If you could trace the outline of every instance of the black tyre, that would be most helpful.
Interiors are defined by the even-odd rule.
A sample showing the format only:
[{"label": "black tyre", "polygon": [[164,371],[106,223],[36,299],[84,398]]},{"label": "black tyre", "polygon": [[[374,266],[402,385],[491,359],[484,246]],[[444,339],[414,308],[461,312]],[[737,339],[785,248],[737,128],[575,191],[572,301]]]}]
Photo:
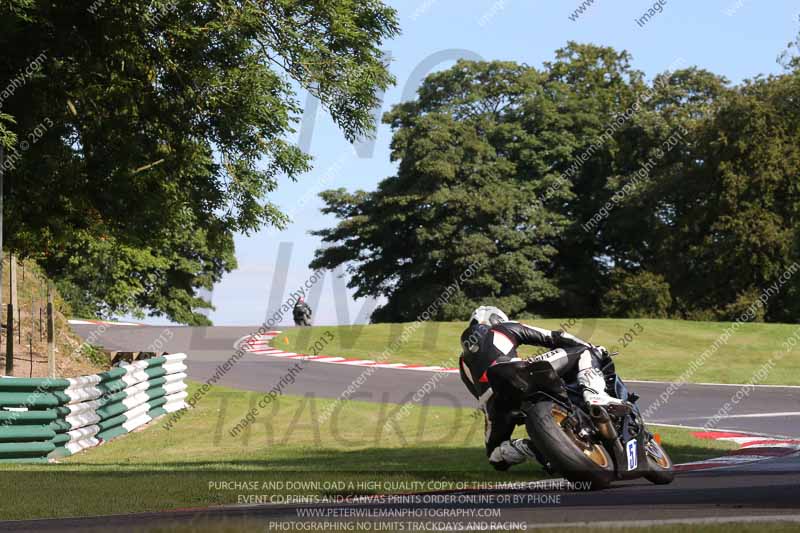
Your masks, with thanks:
[{"label": "black tyre", "polygon": [[569,416],[568,410],[551,401],[542,401],[531,405],[527,412],[526,429],[535,446],[549,461],[555,470],[570,481],[589,481],[593,490],[606,488],[614,478],[614,464],[611,456],[601,444],[589,442],[576,435],[564,422]]},{"label": "black tyre", "polygon": [[646,449],[649,469],[649,473],[645,475],[646,479],[655,484],[669,484],[674,480],[675,476],[674,466],[670,457],[657,440],[652,439],[645,445]]}]

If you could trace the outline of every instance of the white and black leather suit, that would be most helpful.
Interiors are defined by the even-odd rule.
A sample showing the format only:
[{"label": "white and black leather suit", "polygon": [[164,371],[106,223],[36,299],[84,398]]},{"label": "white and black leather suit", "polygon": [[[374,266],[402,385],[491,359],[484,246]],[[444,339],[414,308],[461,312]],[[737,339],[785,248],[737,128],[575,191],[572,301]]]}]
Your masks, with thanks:
[{"label": "white and black leather suit", "polygon": [[[589,343],[562,331],[552,331],[510,321],[491,326],[479,324],[470,325],[461,335],[462,352],[459,363],[461,379],[478,402],[485,415],[485,441],[487,457],[491,457],[494,449],[512,437],[516,424],[508,414],[519,407],[504,391],[492,391],[487,374],[490,367],[518,361],[517,348],[521,345],[531,345],[545,347],[552,350],[532,359],[549,361],[560,376],[568,380],[580,370],[591,367],[600,368],[601,362]],[[498,470],[506,470],[510,465],[502,461],[493,461],[489,462]],[[526,443],[541,461],[538,454],[528,439],[524,439]]]}]

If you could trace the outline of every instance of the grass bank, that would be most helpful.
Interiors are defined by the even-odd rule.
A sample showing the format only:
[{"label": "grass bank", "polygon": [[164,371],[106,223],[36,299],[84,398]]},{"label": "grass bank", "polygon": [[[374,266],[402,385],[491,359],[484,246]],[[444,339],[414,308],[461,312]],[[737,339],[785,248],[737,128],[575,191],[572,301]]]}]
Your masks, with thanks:
[{"label": "grass bank", "polygon": [[[319,416],[333,400],[304,397],[283,396],[260,411],[248,429],[235,437],[229,432],[260,400],[263,394],[216,387],[168,431],[163,419],[140,431],[51,465],[10,465],[0,469],[0,491],[3,495],[0,519],[23,519],[141,512],[224,504],[276,501],[290,497],[409,492],[415,490],[456,488],[460,484],[528,481],[550,477],[531,462],[504,473],[496,472],[486,462],[483,449],[483,420],[471,409],[414,406],[405,418],[397,416],[398,406],[351,401],[341,403],[328,420],[318,424]],[[731,444],[695,439],[687,431],[658,427],[663,441],[677,463],[698,460],[731,448]]]}]

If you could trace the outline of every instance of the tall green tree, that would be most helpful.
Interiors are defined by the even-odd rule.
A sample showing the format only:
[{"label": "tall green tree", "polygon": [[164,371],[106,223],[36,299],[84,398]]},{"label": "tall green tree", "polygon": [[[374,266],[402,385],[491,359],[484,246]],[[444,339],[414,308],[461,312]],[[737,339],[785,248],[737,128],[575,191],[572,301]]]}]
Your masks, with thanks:
[{"label": "tall green tree", "polygon": [[[669,308],[652,312],[656,317],[665,313],[687,313],[705,306],[695,295],[702,293],[701,286],[711,280],[704,279],[695,260],[687,261],[687,247],[700,247],[706,222],[702,220],[709,212],[708,186],[712,181],[708,173],[717,156],[711,146],[699,146],[698,141],[708,130],[707,125],[719,111],[723,97],[730,91],[725,79],[703,70],[688,68],[656,76],[647,90],[648,98],[628,123],[620,139],[619,165],[616,171],[605,176],[605,189],[620,194],[608,217],[601,221],[593,233],[601,253],[614,269],[606,281],[601,297],[606,311],[610,310],[607,296],[627,293],[633,295],[646,288],[661,287],[663,299],[671,301]],[[710,257],[716,252],[707,250]]]},{"label": "tall green tree", "polygon": [[35,258],[85,310],[103,314],[145,311],[195,325],[208,320],[194,309],[210,305],[196,294],[235,267],[233,233],[250,233],[266,225],[282,226],[287,217],[266,198],[284,176],[290,179],[309,169],[309,157],[288,141],[301,112],[295,90],[305,88],[320,99],[350,141],[370,132],[370,110],[378,103],[378,94],[394,81],[382,59],[380,44],[398,32],[395,12],[377,0],[288,0],[199,2],[186,0],[102,0],[67,2],[12,0],[0,3],[0,80],[19,80],[3,97],[0,121],[0,142],[6,143],[6,243],[20,255]]},{"label": "tall green tree", "polygon": [[325,192],[326,210],[343,220],[336,228],[316,232],[329,247],[319,250],[312,266],[325,269],[348,263],[357,295],[386,296],[389,302],[372,316],[376,320],[409,319],[471,260],[479,260],[484,266],[481,276],[463,286],[463,297],[442,311],[442,318],[462,317],[477,303],[494,302],[513,312],[597,315],[609,267],[602,260],[602,243],[579,227],[615,192],[605,188],[607,178],[617,172],[620,138],[618,127],[603,136],[614,119],[636,101],[644,87],[642,74],[631,67],[629,54],[606,47],[570,43],[540,70],[511,63],[461,62],[451,69],[428,77],[420,89],[418,100],[399,105],[384,118],[394,130],[392,159],[399,161],[398,175],[382,181],[375,193],[334,191]]},{"label": "tall green tree", "polygon": [[635,139],[639,133],[631,120],[642,110],[636,106],[646,89],[643,73],[632,67],[630,54],[607,47],[572,42],[556,52],[554,61],[544,63],[549,87],[558,87],[560,96],[559,109],[571,138],[563,157],[555,163],[570,194],[569,200],[557,206],[558,211],[570,222],[557,244],[558,254],[552,264],[553,274],[560,284],[557,297],[547,302],[544,309],[559,316],[595,316],[601,314],[601,301],[613,262],[609,261],[602,237],[602,226],[588,232],[584,226],[611,198],[617,190],[608,184],[611,177],[633,172],[637,165],[636,159],[643,153]]},{"label": "tall green tree", "polygon": [[478,273],[461,282],[458,293],[439,309],[439,319],[461,318],[480,302],[493,302],[515,313],[557,296],[559,290],[549,274],[549,264],[556,252],[555,243],[568,221],[549,206],[565,200],[570,194],[554,170],[572,141],[559,108],[559,88],[549,91],[542,71],[508,62],[460,62],[450,69],[427,77],[419,91],[419,99],[396,106],[383,119],[393,128],[392,159],[399,162],[397,174],[382,181],[375,192],[325,191],[322,196],[326,203],[324,211],[343,219],[336,227],[315,232],[329,246],[318,250],[312,268],[332,268],[346,263],[357,296],[386,296],[389,303],[373,312],[373,321],[412,320],[473,263],[481,265]]},{"label": "tall green tree", "polygon": [[393,127],[392,158],[398,162],[397,174],[382,181],[375,192],[325,191],[326,212],[341,219],[335,227],[315,232],[324,242],[311,265],[317,269],[347,265],[357,296],[385,296],[389,302],[372,315],[377,321],[411,320],[474,260],[483,265],[479,275],[461,284],[459,294],[440,310],[439,318],[464,318],[476,304],[492,302],[514,313],[523,311],[561,316],[674,316],[697,319],[734,320],[756,302],[762,291],[772,286],[767,306],[757,308],[756,319],[797,321],[800,315],[800,275],[792,269],[800,260],[800,115],[800,75],[796,62],[788,61],[786,75],[760,77],[732,87],[724,77],[693,67],[660,74],[650,82],[630,65],[629,54],[604,47],[571,43],[541,70],[506,62],[460,62],[453,68],[427,77],[416,100],[396,106],[384,119]]},{"label": "tall green tree", "polygon": [[[597,235],[605,256],[616,267],[604,297],[611,304],[605,309],[624,316],[637,307],[637,302],[626,302],[627,310],[618,304],[637,295],[648,294],[651,301],[662,303],[652,308],[651,316],[663,315],[665,307],[673,316],[717,320],[735,320],[757,305],[755,319],[795,322],[800,318],[800,279],[793,270],[800,261],[800,236],[797,229],[800,212],[800,138],[798,132],[799,67],[793,42],[781,58],[787,74],[752,79],[732,87],[725,78],[693,67],[658,76],[651,85],[653,96],[631,124],[637,133],[633,144],[643,160],[679,132],[680,140],[668,153],[662,154],[648,178],[612,212]],[[609,187],[619,190],[626,180],[625,176],[615,176],[608,180]],[[767,301],[763,308],[758,302],[766,290]]]},{"label": "tall green tree", "polygon": [[[800,120],[800,76],[796,71],[783,75],[757,78],[732,89],[721,89],[717,80],[706,86],[714,100],[707,108],[681,118],[690,128],[690,137],[642,192],[641,200],[655,216],[649,218],[641,241],[655,244],[648,260],[649,269],[664,276],[676,301],[675,311],[683,316],[729,320],[737,318],[766,290],[784,277],[776,291],[770,291],[769,300],[760,315],[767,320],[797,321],[800,314],[797,298],[800,278],[791,272],[793,263],[800,262]],[[680,104],[685,113],[692,105]]]}]

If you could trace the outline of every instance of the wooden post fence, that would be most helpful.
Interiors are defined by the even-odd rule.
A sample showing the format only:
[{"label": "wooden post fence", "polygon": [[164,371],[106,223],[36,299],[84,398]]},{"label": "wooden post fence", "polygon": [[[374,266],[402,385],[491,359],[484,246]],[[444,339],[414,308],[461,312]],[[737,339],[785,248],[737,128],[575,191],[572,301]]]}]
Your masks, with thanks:
[{"label": "wooden post fence", "polygon": [[54,326],[53,303],[53,291],[48,288],[47,317],[47,331],[48,353],[48,376],[51,378],[55,378],[56,371],[55,358],[55,337]]},{"label": "wooden post fence", "polygon": [[13,333],[14,329],[14,314],[13,305],[9,303],[7,306],[7,316],[6,339],[6,350],[5,373],[9,376],[13,375],[14,357],[14,337]]}]

